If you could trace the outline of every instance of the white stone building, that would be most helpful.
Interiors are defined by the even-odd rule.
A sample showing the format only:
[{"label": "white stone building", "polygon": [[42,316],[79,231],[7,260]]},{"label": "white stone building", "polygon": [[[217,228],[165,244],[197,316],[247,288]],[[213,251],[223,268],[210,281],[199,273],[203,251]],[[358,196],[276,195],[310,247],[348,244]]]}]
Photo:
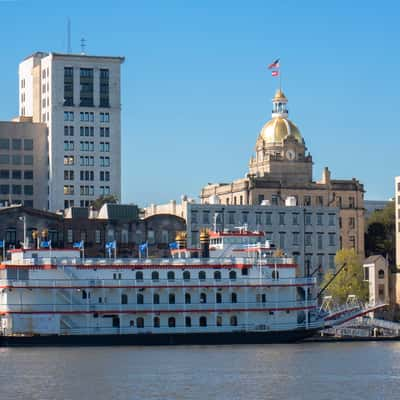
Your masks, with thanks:
[{"label": "white stone building", "polygon": [[174,202],[163,205],[152,205],[145,209],[145,216],[160,214],[172,214],[180,216],[186,220],[188,245],[193,248],[199,246],[199,236],[201,229],[206,228],[220,231],[237,229],[246,225],[249,231],[262,231],[266,233],[266,239],[270,239],[276,247],[284,250],[286,254],[293,256],[302,268],[305,275],[317,271],[321,266],[321,272],[325,272],[329,268],[334,268],[334,258],[340,244],[339,208],[329,207],[296,206],[295,198],[288,198],[284,206],[269,205],[265,200],[264,205],[232,205],[220,204],[215,197],[215,204],[199,204],[183,196],[181,205]]},{"label": "white stone building", "polygon": [[49,210],[55,210],[75,206],[89,206],[94,199],[102,195],[113,194],[120,199],[121,193],[121,114],[120,67],[125,58],[120,57],[94,56],[84,55],[37,52],[23,60],[19,67],[19,108],[21,116],[31,116],[34,122],[46,123],[48,127],[49,155]]}]

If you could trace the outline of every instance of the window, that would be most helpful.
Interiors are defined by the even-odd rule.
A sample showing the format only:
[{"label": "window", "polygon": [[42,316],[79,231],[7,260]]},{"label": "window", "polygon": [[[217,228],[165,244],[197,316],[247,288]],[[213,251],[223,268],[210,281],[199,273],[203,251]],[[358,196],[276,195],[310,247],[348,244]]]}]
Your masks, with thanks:
[{"label": "window", "polygon": [[71,67],[64,67],[64,106],[73,106],[73,85],[73,68]]},{"label": "window", "polygon": [[247,224],[248,222],[248,212],[242,212],[242,222],[243,224]]},{"label": "window", "polygon": [[33,185],[24,185],[24,195],[31,195],[29,196],[33,195]]},{"label": "window", "polygon": [[258,226],[262,224],[262,213],[258,212],[255,213],[256,221],[256,225],[258,225]]},{"label": "window", "polygon": [[0,150],[9,150],[10,146],[10,140],[8,139],[0,138]]},{"label": "window", "polygon": [[219,271],[214,271],[214,279],[217,280],[221,280],[221,272]]},{"label": "window", "polygon": [[109,113],[105,113],[101,112],[100,115],[100,122],[104,123],[104,122],[106,123],[110,121],[110,117]]},{"label": "window", "polygon": [[232,294],[231,292],[231,303],[237,303],[237,295],[234,291]]},{"label": "window", "polygon": [[32,180],[33,178],[33,170],[25,170],[24,173],[24,179],[27,180]]},{"label": "window", "polygon": [[221,315],[218,315],[216,318],[216,326],[222,326],[223,320]]},{"label": "window", "polygon": [[200,302],[201,304],[206,303],[207,303],[207,297],[206,293],[202,292],[200,294]]},{"label": "window", "polygon": [[272,279],[279,279],[279,271],[277,270],[273,270],[271,275],[272,277]]},{"label": "window", "polygon": [[317,196],[316,199],[316,203],[317,207],[323,207],[324,203],[323,202],[323,196]]},{"label": "window", "polygon": [[285,225],[285,214],[283,213],[279,213],[279,225]]},{"label": "window", "polygon": [[12,164],[15,165],[21,165],[22,163],[22,159],[21,155],[12,155]]},{"label": "window", "polygon": [[305,216],[305,225],[311,225],[312,223],[312,214],[310,213],[306,213]]},{"label": "window", "polygon": [[307,246],[311,246],[312,244],[312,234],[310,233],[305,233],[304,238],[304,244]]},{"label": "window", "polygon": [[335,226],[335,214],[328,214],[328,222],[329,226]]},{"label": "window", "polygon": [[204,280],[206,279],[206,275],[205,271],[200,271],[198,275],[199,276],[199,280]]},{"label": "window", "polygon": [[230,319],[230,325],[232,326],[236,326],[238,325],[238,321],[237,316],[231,316]]},{"label": "window", "polygon": [[191,304],[191,297],[190,293],[187,293],[186,291],[185,296],[185,304]]},{"label": "window", "polygon": [[153,271],[151,277],[153,281],[158,281],[159,279],[159,275],[158,271]]},{"label": "window", "polygon": [[168,327],[173,328],[176,326],[176,321],[174,317],[169,317],[168,320]]},{"label": "window", "polygon": [[144,304],[144,297],[142,293],[138,293],[137,296],[137,304],[142,305]]},{"label": "window", "polygon": [[18,170],[13,170],[12,173],[12,179],[22,179],[22,172]]},{"label": "window", "polygon": [[121,294],[121,304],[128,304],[128,296],[125,294]]},{"label": "window", "polygon": [[203,224],[209,224],[210,222],[210,212],[208,211],[203,211]]},{"label": "window", "polygon": [[174,293],[170,293],[169,296],[169,304],[175,304],[175,295]]},{"label": "window", "polygon": [[307,195],[305,196],[304,197],[304,203],[303,201],[304,206],[311,206],[311,196]]},{"label": "window", "polygon": [[349,229],[355,229],[355,217],[350,217],[349,220]]},{"label": "window", "polygon": [[356,244],[355,237],[356,236],[349,236],[350,247],[353,248],[355,248],[355,242]]},{"label": "window", "polygon": [[100,181],[110,181],[110,172],[108,171],[100,171],[100,177],[99,175]]},{"label": "window", "polygon": [[159,294],[155,293],[154,295],[153,293],[153,304],[160,304],[160,298]]},{"label": "window", "polygon": [[186,281],[190,280],[190,272],[188,271],[184,271],[183,274],[183,280]]},{"label": "window", "polygon": [[235,212],[228,212],[228,223],[231,224],[235,224]]},{"label": "window", "polygon": [[21,195],[22,193],[22,189],[21,185],[12,185],[12,194],[17,195]]},{"label": "window", "polygon": [[321,226],[322,224],[323,226],[323,214],[319,213],[317,215],[317,225]]},{"label": "window", "polygon": [[64,185],[64,195],[74,195],[74,186],[72,185]]},{"label": "window", "polygon": [[294,246],[298,246],[299,244],[299,239],[300,235],[299,232],[293,232],[293,244]]},{"label": "window", "polygon": [[272,225],[272,213],[266,213],[266,225]]},{"label": "window", "polygon": [[9,155],[5,155],[1,154],[0,157],[0,164],[9,164],[10,160]]},{"label": "window", "polygon": [[237,276],[236,271],[230,271],[229,274],[229,279],[232,280],[236,280]]},{"label": "window", "polygon": [[378,272],[378,278],[380,279],[384,279],[385,273],[383,269],[380,269]]},{"label": "window", "polygon": [[187,316],[185,318],[185,326],[187,327],[191,327],[191,317]]},{"label": "window", "polygon": [[218,292],[216,294],[216,303],[220,304],[221,302],[222,304],[222,294]]},{"label": "window", "polygon": [[73,233],[72,229],[68,229],[67,232],[67,239],[68,243],[72,243],[73,241]]},{"label": "window", "polygon": [[174,281],[175,279],[175,275],[174,271],[168,271],[167,273],[167,277],[168,281]]},{"label": "window", "polygon": [[74,156],[64,156],[64,165],[74,165]]},{"label": "window", "polygon": [[100,102],[99,106],[102,107],[108,107],[110,106],[109,99],[109,70],[107,69],[100,69]]},{"label": "window", "polygon": [[329,246],[335,246],[336,244],[336,234],[334,233],[329,233],[328,238],[329,236]]},{"label": "window", "polygon": [[139,316],[136,320],[136,324],[137,328],[144,328],[144,318],[140,317]]},{"label": "window", "polygon": [[81,68],[80,71],[80,106],[85,106],[90,107],[94,105],[93,102],[93,69],[87,68]]},{"label": "window", "polygon": [[206,327],[207,325],[207,318],[205,316],[201,316],[199,319],[199,326],[202,327]]},{"label": "window", "polygon": [[279,235],[279,246],[281,249],[285,249],[285,234],[284,232],[280,232]]},{"label": "window", "polygon": [[332,269],[336,268],[335,267],[335,263],[334,258],[335,258],[335,254],[329,254],[328,257],[329,268]]},{"label": "window", "polygon": [[10,171],[8,170],[0,170],[0,179],[9,179],[10,173]]},{"label": "window", "polygon": [[0,194],[7,195],[9,194],[10,187],[7,183],[7,185],[2,184],[1,186],[0,184]]},{"label": "window", "polygon": [[153,320],[153,327],[155,328],[159,328],[160,326],[160,318],[158,317],[154,317]]},{"label": "window", "polygon": [[33,165],[33,155],[24,155],[24,165]]},{"label": "window", "polygon": [[352,196],[350,196],[349,199],[349,208],[355,208],[355,198]]},{"label": "window", "polygon": [[318,250],[324,249],[323,248],[323,235],[322,233],[318,233],[317,238],[317,244]]},{"label": "window", "polygon": [[135,275],[135,279],[138,281],[143,281],[143,272],[141,271],[137,271]]},{"label": "window", "polygon": [[20,139],[12,139],[12,149],[15,150],[21,150],[22,148],[22,140]]},{"label": "window", "polygon": [[110,128],[108,127],[101,127],[100,130],[100,137],[110,137]]},{"label": "window", "polygon": [[24,150],[27,151],[32,151],[33,149],[33,139],[24,139]]}]

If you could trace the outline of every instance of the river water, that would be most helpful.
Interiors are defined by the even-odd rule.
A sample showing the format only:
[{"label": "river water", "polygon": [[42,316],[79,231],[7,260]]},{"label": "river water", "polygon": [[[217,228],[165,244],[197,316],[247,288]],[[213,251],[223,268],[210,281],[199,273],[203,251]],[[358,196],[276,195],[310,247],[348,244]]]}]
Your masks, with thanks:
[{"label": "river water", "polygon": [[355,343],[316,343],[273,345],[154,347],[34,348],[0,348],[0,400],[27,399],[53,400],[82,399],[88,400],[163,399],[316,399],[320,400],[351,399],[400,399],[400,342]]}]

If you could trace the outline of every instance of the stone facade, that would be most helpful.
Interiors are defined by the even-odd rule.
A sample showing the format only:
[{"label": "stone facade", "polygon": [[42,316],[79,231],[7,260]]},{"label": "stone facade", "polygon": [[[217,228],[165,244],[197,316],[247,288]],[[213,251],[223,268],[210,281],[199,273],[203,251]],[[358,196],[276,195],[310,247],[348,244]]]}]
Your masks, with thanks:
[{"label": "stone facade", "polygon": [[262,129],[256,143],[256,155],[250,159],[249,172],[245,178],[236,180],[230,183],[209,184],[202,189],[200,194],[201,202],[205,204],[214,202],[216,197],[221,204],[248,205],[258,205],[266,203],[277,206],[283,205],[287,197],[295,197],[297,206],[316,207],[336,207],[340,209],[339,221],[340,229],[340,248],[355,248],[359,254],[364,255],[364,187],[357,179],[345,180],[337,180],[331,179],[330,171],[325,167],[321,181],[312,181],[312,159],[306,148],[305,143],[297,127],[288,119],[287,100],[282,92],[278,91],[273,100],[273,107],[272,120],[266,123]]}]

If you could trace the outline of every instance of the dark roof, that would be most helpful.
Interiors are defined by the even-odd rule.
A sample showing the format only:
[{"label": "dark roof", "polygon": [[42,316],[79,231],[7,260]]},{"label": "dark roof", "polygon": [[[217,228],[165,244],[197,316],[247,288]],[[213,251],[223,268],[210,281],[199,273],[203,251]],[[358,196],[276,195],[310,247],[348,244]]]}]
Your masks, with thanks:
[{"label": "dark roof", "polygon": [[44,217],[47,218],[52,218],[62,220],[64,216],[57,213],[55,213],[51,212],[32,208],[21,205],[10,205],[12,206],[4,207],[0,208],[0,214],[14,213],[16,212],[20,214],[26,213],[27,214]]},{"label": "dark roof", "polygon": [[381,255],[373,255],[368,257],[364,260],[363,264],[371,264],[375,263],[379,260],[385,258]]}]

